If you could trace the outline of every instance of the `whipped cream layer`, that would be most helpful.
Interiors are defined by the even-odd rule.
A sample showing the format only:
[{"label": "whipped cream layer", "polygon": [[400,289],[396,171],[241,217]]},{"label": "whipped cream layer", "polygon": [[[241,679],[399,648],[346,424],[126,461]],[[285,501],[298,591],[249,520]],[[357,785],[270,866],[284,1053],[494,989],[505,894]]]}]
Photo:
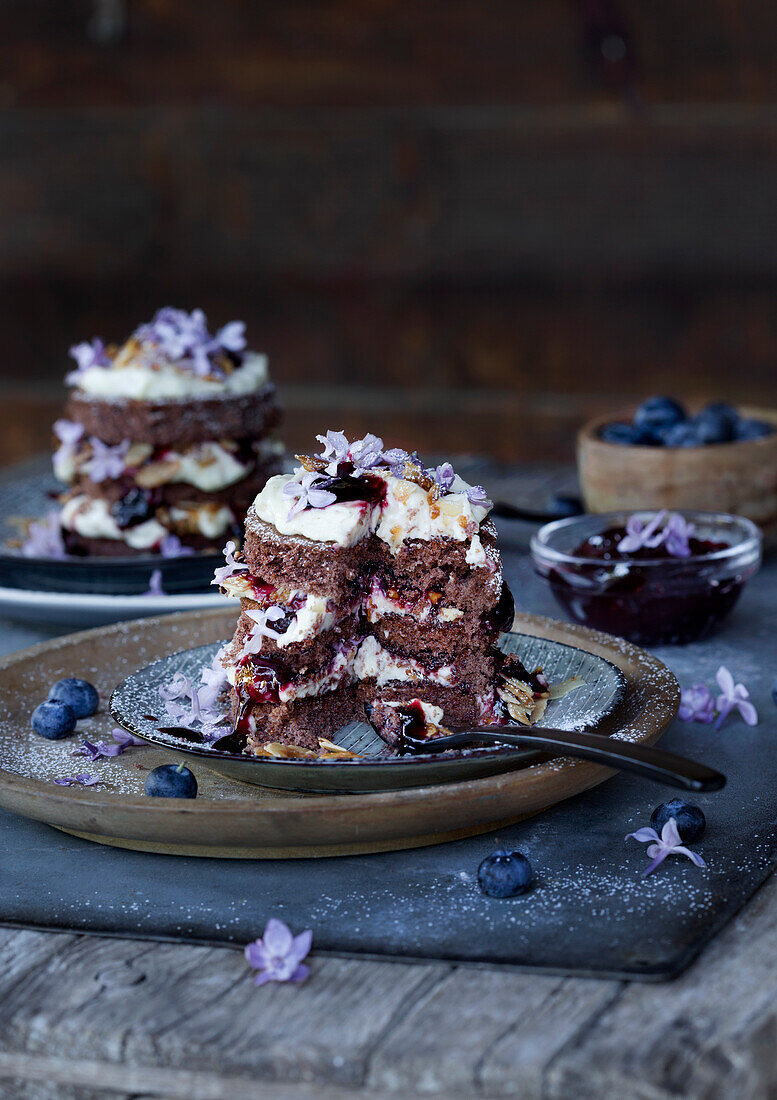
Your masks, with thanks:
[{"label": "whipped cream layer", "polygon": [[84,494],[79,494],[64,503],[60,513],[60,522],[62,527],[87,539],[105,539],[123,542],[134,550],[146,550],[154,548],[172,533],[200,534],[212,540],[223,535],[234,521],[233,514],[229,508],[210,505],[203,505],[187,508],[174,507],[169,510],[169,525],[164,525],[156,516],[139,524],[123,528],[119,526],[106,499],[92,498]]},{"label": "whipped cream layer", "polygon": [[79,373],[76,385],[77,391],[91,398],[108,401],[132,400],[153,401],[176,401],[214,397],[240,396],[255,393],[265,385],[268,379],[268,363],[266,355],[247,352],[241,365],[223,377],[210,376],[200,377],[174,363],[149,354],[145,356],[140,352],[130,355],[121,351],[109,366],[93,366]]},{"label": "whipped cream layer", "polygon": [[[457,476],[452,485],[452,492],[437,498],[414,482],[396,477],[385,468],[369,470],[370,476],[385,482],[385,494],[378,504],[362,500],[333,503],[321,508],[307,508],[290,515],[292,500],[284,492],[285,487],[298,480],[300,475],[278,475],[270,479],[254,501],[256,515],[285,535],[299,535],[318,542],[330,542],[343,547],[353,546],[372,531],[395,553],[406,540],[416,539],[428,541],[434,538],[450,538],[458,541],[473,540],[490,509],[486,505],[473,504],[466,495],[469,485]],[[477,564],[481,564],[480,554],[476,552]]]},{"label": "whipped cream layer", "polygon": [[[429,670],[415,660],[398,658],[382,646],[374,637],[370,636],[340,649],[335,655],[327,668],[311,676],[281,684],[278,690],[278,702],[285,703],[300,699],[317,697],[335,689],[359,681],[374,680],[377,687],[392,682],[433,683],[449,687],[455,682],[453,666],[448,665]],[[244,674],[240,664],[232,664],[227,667],[227,681],[240,692],[241,679]]]}]

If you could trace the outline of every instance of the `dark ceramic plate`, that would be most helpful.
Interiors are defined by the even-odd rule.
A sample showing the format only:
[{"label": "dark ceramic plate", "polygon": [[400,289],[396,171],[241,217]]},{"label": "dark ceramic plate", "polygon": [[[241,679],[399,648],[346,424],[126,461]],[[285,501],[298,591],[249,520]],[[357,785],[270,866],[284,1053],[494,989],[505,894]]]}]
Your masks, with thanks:
[{"label": "dark ceramic plate", "polygon": [[110,595],[128,595],[144,593],[148,588],[151,571],[161,570],[163,588],[170,593],[196,592],[208,589],[215,568],[220,562],[220,556],[211,552],[194,554],[178,558],[164,558],[158,554],[114,558],[72,557],[62,560],[26,557],[8,548],[8,543],[19,538],[19,520],[44,516],[55,507],[52,497],[63,489],[50,472],[50,460],[35,460],[9,475],[0,484],[0,586],[37,591]]},{"label": "dark ceramic plate", "polygon": [[[367,723],[355,722],[343,727],[331,740],[360,755],[361,759],[349,762],[271,759],[222,752],[159,730],[170,723],[157,690],[179,671],[197,681],[201,670],[210,664],[219,647],[217,643],[180,652],[140,669],[117,687],[109,703],[112,715],[124,728],[158,746],[167,748],[185,758],[193,756],[215,771],[238,780],[267,787],[324,792],[375,791],[477,778],[533,763],[543,757],[535,750],[495,747],[438,754],[399,757],[388,749]],[[593,729],[617,708],[625,693],[626,681],[622,672],[603,657],[562,643],[522,634],[505,634],[499,642],[504,651],[517,653],[527,668],[542,667],[551,685],[578,676],[584,685],[560,699],[551,701],[539,725],[571,730]]]}]

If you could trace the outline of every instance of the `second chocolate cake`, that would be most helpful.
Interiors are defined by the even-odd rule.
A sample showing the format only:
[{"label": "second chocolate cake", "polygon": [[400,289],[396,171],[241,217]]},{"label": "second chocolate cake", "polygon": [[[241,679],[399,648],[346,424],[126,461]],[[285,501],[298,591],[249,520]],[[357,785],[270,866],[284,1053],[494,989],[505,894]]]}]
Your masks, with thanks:
[{"label": "second chocolate cake", "polygon": [[496,647],[498,634],[512,625],[514,603],[503,579],[495,528],[487,517],[491,504],[483,490],[463,482],[448,463],[427,470],[414,454],[388,449],[373,435],[351,444],[341,432],[327,432],[320,455],[302,458],[295,474],[272,477],[249,508],[242,561],[229,550],[227,567],[217,572],[217,581],[228,594],[241,597],[242,610],[234,638],[223,658],[231,691],[235,729],[247,737],[249,749],[261,753],[264,744],[280,742],[316,750],[320,738],[328,738],[344,723],[364,717],[364,705],[379,702],[400,708],[423,703],[430,717],[451,725],[503,722],[516,710],[502,674],[503,657]]},{"label": "second chocolate cake", "polygon": [[164,308],[147,324],[141,325],[121,347],[105,347],[98,338],[70,349],[79,366],[66,379],[73,388],[63,417],[53,427],[61,445],[54,456],[54,473],[69,487],[61,499],[60,523],[67,553],[118,556],[156,552],[170,555],[192,549],[222,549],[226,538],[241,531],[242,516],[268,477],[279,469],[282,446],[274,431],[281,418],[265,357],[247,350],[243,322],[232,322],[211,334],[204,313]]}]

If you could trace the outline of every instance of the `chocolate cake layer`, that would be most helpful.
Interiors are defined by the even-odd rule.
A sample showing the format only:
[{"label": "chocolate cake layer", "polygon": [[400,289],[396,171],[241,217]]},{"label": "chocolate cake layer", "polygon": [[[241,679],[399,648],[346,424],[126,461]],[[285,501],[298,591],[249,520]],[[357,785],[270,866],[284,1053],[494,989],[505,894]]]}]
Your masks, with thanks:
[{"label": "chocolate cake layer", "polygon": [[280,423],[281,413],[275,397],[275,387],[269,383],[258,392],[245,395],[231,395],[194,400],[166,401],[117,400],[111,401],[91,398],[77,390],[72,393],[65,407],[65,418],[82,423],[86,432],[107,444],[116,445],[127,439],[159,446],[170,445],[173,441],[178,449],[198,442],[222,439],[261,438]]},{"label": "chocolate cake layer", "polygon": [[340,547],[331,543],[316,542],[301,536],[288,536],[280,534],[274,527],[260,520],[252,507],[246,517],[243,557],[253,575],[274,586],[293,588],[322,595],[337,603],[348,603],[363,590],[370,573],[372,562],[371,552],[372,540],[365,539],[351,547]]},{"label": "chocolate cake layer", "polygon": [[[317,670],[323,670],[330,664],[334,645],[349,645],[362,636],[359,629],[359,620],[357,614],[344,617],[330,629],[303,641],[279,647],[276,640],[269,637],[263,638],[262,654],[282,662],[291,673],[315,675]],[[243,601],[244,609],[240,616],[234,638],[227,650],[227,658],[230,663],[236,660],[249,636],[256,630],[256,625],[245,612],[249,601]]]},{"label": "chocolate cake layer", "polygon": [[257,731],[249,736],[249,747],[273,742],[298,746],[314,750],[319,748],[319,738],[337,740],[334,736],[341,727],[356,719],[364,717],[363,703],[357,686],[349,686],[316,699],[304,699],[274,706],[257,706],[252,715],[257,724]]}]

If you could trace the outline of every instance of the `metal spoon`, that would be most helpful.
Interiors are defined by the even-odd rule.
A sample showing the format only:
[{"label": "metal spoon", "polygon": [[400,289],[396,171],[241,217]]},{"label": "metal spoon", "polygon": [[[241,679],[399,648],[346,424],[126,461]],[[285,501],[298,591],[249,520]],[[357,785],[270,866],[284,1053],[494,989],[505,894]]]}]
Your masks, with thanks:
[{"label": "metal spoon", "polygon": [[699,792],[720,790],[727,780],[724,775],[695,761],[658,749],[589,732],[567,731],[542,727],[504,726],[482,726],[427,739],[420,739],[405,733],[401,734],[400,752],[429,754],[460,748],[477,743],[501,744],[546,750],[599,763],[686,790]]}]

